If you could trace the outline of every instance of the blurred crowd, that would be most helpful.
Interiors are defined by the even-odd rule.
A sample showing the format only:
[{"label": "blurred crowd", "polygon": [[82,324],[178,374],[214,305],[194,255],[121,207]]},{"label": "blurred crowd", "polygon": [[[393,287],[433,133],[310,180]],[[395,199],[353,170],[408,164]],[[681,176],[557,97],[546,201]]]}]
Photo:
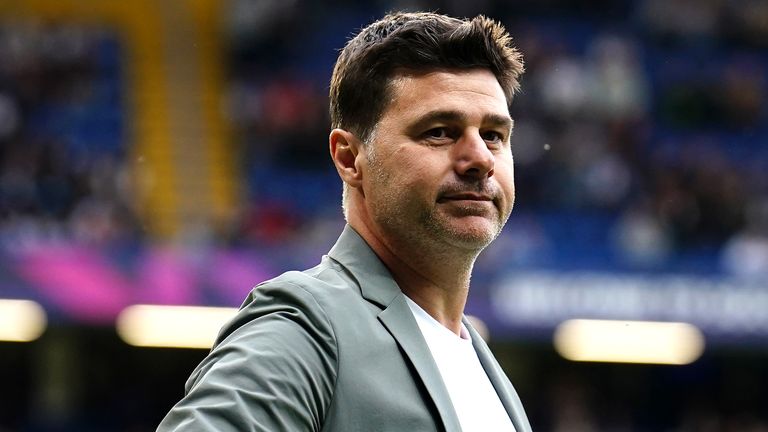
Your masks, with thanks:
[{"label": "blurred crowd", "polygon": [[[610,268],[650,270],[713,271],[746,277],[768,276],[768,173],[768,57],[768,1],[658,0],[589,3],[563,0],[513,6],[501,1],[461,2],[399,2],[395,7],[439,10],[457,16],[484,12],[505,22],[524,54],[527,68],[522,91],[511,108],[516,122],[513,144],[517,174],[519,223],[537,238],[519,238],[514,215],[506,235],[524,244],[546,244],[529,250],[541,263],[543,250],[551,256],[542,263],[557,266],[589,256],[598,257]],[[332,176],[325,146],[327,138],[326,89],[335,47],[343,46],[348,25],[328,26],[329,12],[302,2],[253,1],[235,1],[231,22],[230,114],[243,152],[250,193],[244,227],[267,227],[271,229],[246,229],[244,238],[257,242],[292,235],[338,207],[338,189],[305,192],[308,175],[317,182]],[[350,4],[333,21],[365,22],[378,11]],[[532,262],[526,251],[518,253],[521,263]]]},{"label": "blurred crowd", "polygon": [[0,22],[0,112],[0,242],[7,247],[18,248],[39,243],[80,242],[103,246],[122,241],[134,241],[137,235],[135,214],[131,205],[130,175],[126,165],[123,95],[118,44],[109,32],[81,26],[28,21],[22,23]]},{"label": "blurred crowd", "polygon": [[[686,271],[750,278],[768,278],[768,0],[629,0],[506,2],[502,0],[383,1],[230,0],[226,22],[227,74],[224,115],[232,127],[244,191],[239,218],[221,243],[265,249],[276,259],[305,255],[316,258],[338,234],[341,224],[341,185],[327,155],[327,86],[335,56],[353,31],[390,9],[428,9],[464,17],[484,13],[504,22],[527,60],[522,89],[512,106],[518,199],[507,229],[479,263],[478,279],[505,266],[592,267],[609,270]],[[29,245],[74,242],[107,248],[153,241],[142,232],[129,163],[131,119],[126,111],[126,80],[120,41],[106,28],[57,23],[0,22],[0,247],[15,250]],[[602,399],[589,400],[590,382],[561,383],[541,378],[553,387],[530,406],[546,431],[643,430],[638,410],[603,412]],[[768,432],[768,423],[751,415],[760,409],[724,413],[717,401],[687,408],[662,430]],[[648,393],[637,400],[652,400]]]},{"label": "blurred crowd", "polygon": [[[602,244],[583,245],[585,250],[607,248],[615,263],[645,268],[663,267],[684,252],[719,254],[724,269],[738,275],[765,275],[768,267],[768,175],[767,68],[766,54],[765,2],[670,1],[647,0],[627,3],[621,25],[612,20],[616,10],[580,11],[577,2],[561,2],[564,9],[520,10],[487,1],[480,5],[506,22],[525,56],[527,68],[523,91],[513,105],[516,128],[513,143],[517,165],[520,210],[554,215],[549,225],[569,225],[571,232],[541,227],[551,243],[584,242],[572,220],[591,213],[609,231]],[[0,190],[3,242],[61,239],[103,244],[129,239],[139,234],[131,199],[130,173],[125,164],[126,142],[119,45],[107,32],[73,26],[33,24],[0,26]],[[327,214],[338,218],[338,187],[327,157],[327,81],[335,52],[348,34],[338,32],[317,38],[327,24],[320,6],[300,2],[234,1],[230,20],[229,109],[226,116],[234,124],[244,180],[249,186],[238,236],[252,242],[279,242],[302,231]],[[350,5],[347,21],[360,23],[377,12]],[[446,13],[461,13],[465,7],[446,1]]]},{"label": "blurred crowd", "polygon": [[[228,74],[225,117],[232,125],[245,194],[241,201],[240,217],[226,239],[253,246],[279,244],[310,237],[325,245],[334,234],[315,235],[326,227],[339,225],[339,183],[327,157],[327,84],[335,55],[353,30],[388,8],[435,9],[458,16],[484,12],[505,22],[525,56],[527,69],[522,92],[511,106],[516,125],[512,146],[517,164],[518,209],[505,236],[508,250],[514,250],[512,264],[592,265],[596,262],[609,269],[707,271],[715,269],[737,276],[760,277],[768,274],[768,73],[767,1],[688,0],[604,2],[587,9],[584,2],[562,0],[510,7],[505,2],[485,0],[470,7],[461,2],[401,2],[366,5],[336,0],[334,11],[316,2],[234,0],[226,17]],[[84,242],[97,245],[134,242],[141,238],[126,155],[130,152],[119,41],[105,29],[62,24],[6,23],[0,26],[0,217],[1,242],[12,245],[54,240]]]}]

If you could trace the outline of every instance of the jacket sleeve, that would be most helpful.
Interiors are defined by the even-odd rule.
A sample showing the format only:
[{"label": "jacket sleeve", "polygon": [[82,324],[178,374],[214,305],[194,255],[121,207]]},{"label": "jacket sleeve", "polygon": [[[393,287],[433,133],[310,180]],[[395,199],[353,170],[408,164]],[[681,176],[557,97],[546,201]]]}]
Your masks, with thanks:
[{"label": "jacket sleeve", "polygon": [[167,415],[158,428],[158,432],[183,431],[319,431],[332,398],[338,358],[335,338],[329,320],[315,298],[301,286],[290,282],[278,282],[272,281],[259,286],[251,292],[237,316],[223,328],[212,351],[195,370],[187,382],[185,396]]}]

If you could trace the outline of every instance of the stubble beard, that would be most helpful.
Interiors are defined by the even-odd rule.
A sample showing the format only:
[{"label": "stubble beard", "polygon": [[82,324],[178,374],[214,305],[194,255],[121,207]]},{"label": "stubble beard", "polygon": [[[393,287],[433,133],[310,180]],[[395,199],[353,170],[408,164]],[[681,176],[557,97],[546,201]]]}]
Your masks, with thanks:
[{"label": "stubble beard", "polygon": [[433,207],[428,211],[424,212],[421,219],[426,231],[432,234],[434,238],[443,240],[446,243],[467,252],[474,252],[476,256],[486,247],[498,237],[506,221],[507,216],[503,217],[497,213],[498,217],[492,220],[487,220],[491,226],[478,228],[472,227],[458,227],[455,225],[462,222],[450,220],[451,216],[439,214],[439,208]]},{"label": "stubble beard", "polygon": [[[459,221],[451,220],[452,216],[442,213],[436,202],[431,205],[407,198],[408,191],[391,188],[377,190],[379,195],[371,208],[371,215],[379,226],[382,232],[388,239],[436,256],[456,254],[457,253],[471,257],[473,261],[482,250],[498,237],[509,216],[509,212],[503,216],[497,207],[496,217],[492,220],[488,219],[492,226],[488,228],[466,229],[456,226]],[[369,149],[368,164],[376,185],[389,185],[393,175],[385,171],[378,162],[373,151]]]}]

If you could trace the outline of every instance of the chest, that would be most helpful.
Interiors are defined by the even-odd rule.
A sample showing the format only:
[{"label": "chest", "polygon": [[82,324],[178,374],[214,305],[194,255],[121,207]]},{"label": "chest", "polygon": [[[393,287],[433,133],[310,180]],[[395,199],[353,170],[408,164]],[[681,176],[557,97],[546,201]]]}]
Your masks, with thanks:
[{"label": "chest", "polygon": [[424,431],[441,431],[445,430],[439,413],[416,369],[391,335],[380,325],[366,325],[362,323],[340,338],[339,351],[339,369],[332,402],[322,430],[331,431]]}]

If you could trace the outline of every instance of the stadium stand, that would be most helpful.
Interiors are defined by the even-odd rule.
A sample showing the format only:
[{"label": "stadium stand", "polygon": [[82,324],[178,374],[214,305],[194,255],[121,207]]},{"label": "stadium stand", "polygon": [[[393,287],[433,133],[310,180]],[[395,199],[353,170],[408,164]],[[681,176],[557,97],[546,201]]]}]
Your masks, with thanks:
[{"label": "stadium stand", "polygon": [[[489,324],[492,345],[522,395],[536,431],[767,431],[768,374],[766,365],[768,242],[768,1],[662,0],[504,2],[500,0],[391,2],[238,0],[173,3],[102,1],[95,7],[76,0],[39,1],[0,6],[0,297],[33,299],[45,306],[51,325],[42,340],[23,346],[0,343],[0,431],[151,430],[183,390],[183,382],[203,353],[180,350],[142,350],[124,345],[114,334],[114,318],[126,305],[143,302],[237,306],[252,284],[285,270],[313,265],[341,230],[340,183],[327,155],[327,86],[333,62],[350,33],[385,11],[397,8],[429,9],[456,15],[486,14],[503,21],[527,59],[522,92],[512,106],[518,199],[507,229],[478,263],[468,310]],[[647,300],[665,299],[677,282],[700,294],[679,313],[700,321],[714,348],[695,364],[680,368],[565,363],[550,347],[551,326],[544,321],[521,323],[503,312],[533,313],[517,304],[500,304],[518,280],[572,281],[574,303],[590,301],[607,278],[621,278],[625,288],[660,286]],[[554,321],[570,310],[549,309]],[[560,292],[555,281],[540,292]]]}]

